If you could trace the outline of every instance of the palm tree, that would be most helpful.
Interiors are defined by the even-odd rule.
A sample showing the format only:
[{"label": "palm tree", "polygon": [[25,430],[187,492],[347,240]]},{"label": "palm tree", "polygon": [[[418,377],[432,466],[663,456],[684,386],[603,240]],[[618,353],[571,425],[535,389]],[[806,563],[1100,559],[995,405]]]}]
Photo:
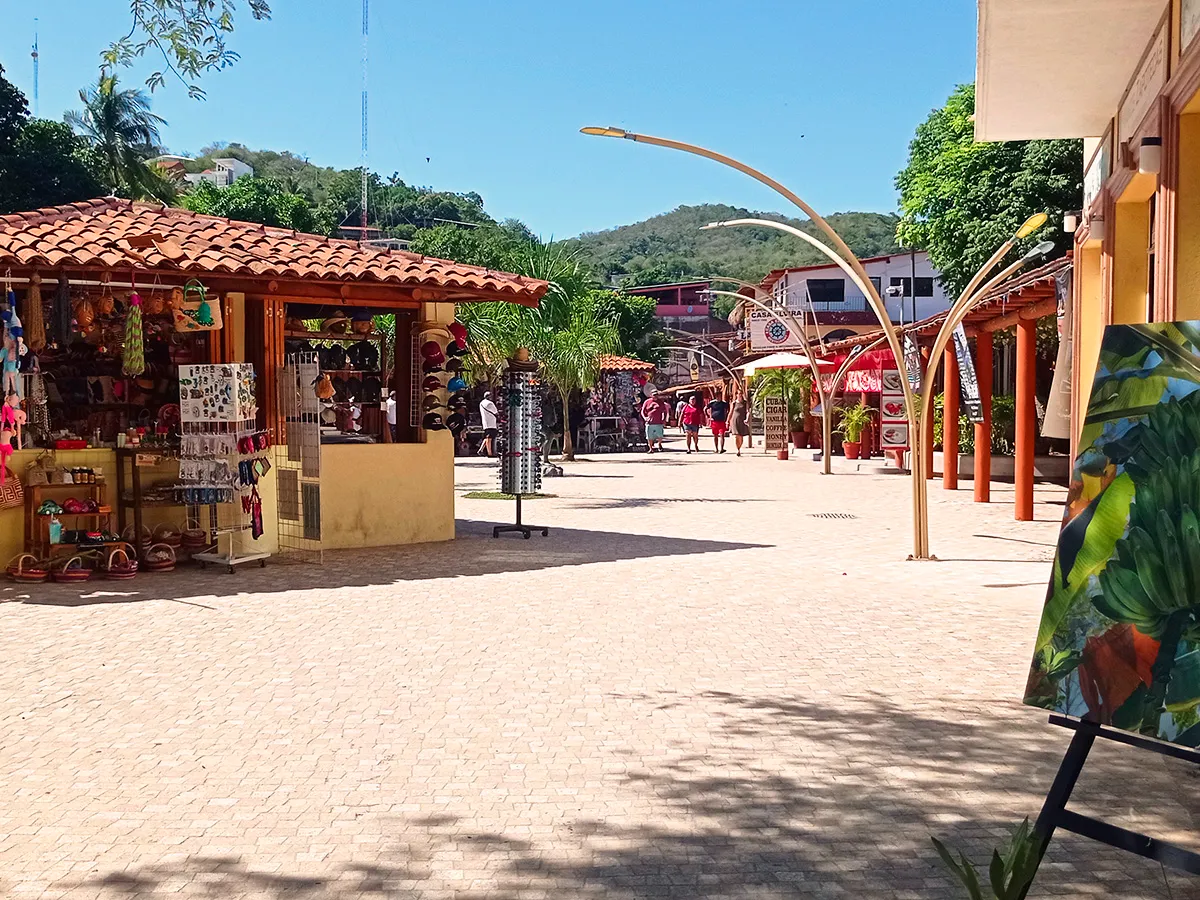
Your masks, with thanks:
[{"label": "palm tree", "polygon": [[68,111],[63,119],[93,145],[103,161],[103,174],[108,187],[115,193],[123,193],[135,199],[155,198],[167,201],[171,199],[173,190],[169,182],[147,166],[145,160],[155,153],[160,142],[159,127],[166,122],[150,111],[150,98],[141,90],[118,90],[116,76],[102,72],[95,86],[80,90],[79,95],[84,107],[82,111]]},{"label": "palm tree", "polygon": [[583,268],[576,253],[569,252],[561,244],[551,243],[531,243],[515,256],[514,267],[521,274],[546,281],[551,285],[536,310],[500,303],[469,306],[463,311],[463,319],[472,335],[472,345],[480,356],[480,364],[489,369],[515,354],[518,348],[526,348],[539,363],[543,377],[558,390],[562,401],[564,427],[563,460],[574,460],[574,449],[569,426],[569,403],[572,392],[591,389],[598,379],[600,356],[618,351],[620,344],[616,321],[599,313],[593,300],[594,288],[590,274]]}]

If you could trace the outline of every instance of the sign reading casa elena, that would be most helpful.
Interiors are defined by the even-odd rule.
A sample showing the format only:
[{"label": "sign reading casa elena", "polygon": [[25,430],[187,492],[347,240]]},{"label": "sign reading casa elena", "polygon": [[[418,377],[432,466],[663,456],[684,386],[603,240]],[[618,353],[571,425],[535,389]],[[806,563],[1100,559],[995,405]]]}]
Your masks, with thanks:
[{"label": "sign reading casa elena", "polygon": [[785,317],[768,311],[755,309],[751,311],[749,319],[750,347],[753,352],[771,352],[804,349],[805,343],[802,336],[795,331]]}]

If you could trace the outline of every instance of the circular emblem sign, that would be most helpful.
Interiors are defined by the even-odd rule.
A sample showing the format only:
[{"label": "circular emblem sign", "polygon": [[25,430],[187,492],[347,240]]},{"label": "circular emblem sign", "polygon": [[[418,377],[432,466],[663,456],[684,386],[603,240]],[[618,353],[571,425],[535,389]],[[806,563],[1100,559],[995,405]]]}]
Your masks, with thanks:
[{"label": "circular emblem sign", "polygon": [[764,334],[767,341],[772,344],[778,345],[786,342],[790,336],[790,329],[778,320],[771,320],[765,327]]}]

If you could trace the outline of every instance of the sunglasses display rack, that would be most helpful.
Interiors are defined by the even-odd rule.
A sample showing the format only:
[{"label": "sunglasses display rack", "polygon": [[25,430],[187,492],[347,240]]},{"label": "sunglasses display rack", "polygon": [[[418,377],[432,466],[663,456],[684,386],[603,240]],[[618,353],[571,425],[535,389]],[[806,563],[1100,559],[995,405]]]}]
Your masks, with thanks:
[{"label": "sunglasses display rack", "polygon": [[502,492],[514,495],[516,500],[516,523],[493,528],[493,536],[515,531],[528,540],[533,530],[548,536],[549,529],[539,526],[529,526],[522,522],[522,497],[539,493],[542,485],[542,390],[535,363],[510,359],[505,376],[504,388],[498,404],[498,446]]},{"label": "sunglasses display rack", "polygon": [[245,547],[247,532],[255,541],[263,534],[263,509],[256,482],[271,468],[266,453],[271,444],[269,432],[256,427],[257,406],[255,400],[253,367],[247,363],[180,367],[181,414],[180,480],[175,489],[178,501],[197,511],[208,506],[209,547],[191,557],[203,566],[210,563],[226,567],[231,574],[237,566],[256,561],[262,567],[270,554]]}]

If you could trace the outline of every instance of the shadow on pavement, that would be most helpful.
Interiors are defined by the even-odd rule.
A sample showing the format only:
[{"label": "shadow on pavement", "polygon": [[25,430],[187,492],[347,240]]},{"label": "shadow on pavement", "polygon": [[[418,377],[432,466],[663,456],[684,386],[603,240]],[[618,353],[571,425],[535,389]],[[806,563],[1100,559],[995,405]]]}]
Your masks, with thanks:
[{"label": "shadow on pavement", "polygon": [[[324,566],[271,560],[265,568],[245,567],[230,576],[222,570],[181,566],[173,573],[142,573],[129,582],[107,582],[95,577],[82,585],[0,586],[0,602],[69,607],[165,600],[204,606],[191,600],[244,593],[262,593],[394,584],[413,581],[539,570],[627,560],[681,556],[764,548],[772,545],[552,527],[548,539],[536,534],[530,541],[511,536],[492,539],[491,526],[504,523],[458,519],[456,541],[368,549],[325,552]],[[536,506],[526,510],[526,516],[536,523]]]},{"label": "shadow on pavement", "polygon": [[[948,718],[944,709],[899,707],[880,695],[842,697],[828,705],[802,698],[747,695],[721,691],[666,693],[608,695],[609,700],[634,704],[643,714],[684,719],[701,707],[721,722],[705,735],[712,751],[672,751],[669,745],[646,760],[630,755],[609,776],[640,797],[653,798],[652,811],[632,818],[585,807],[547,830],[518,836],[472,827],[472,818],[445,813],[420,817],[367,812],[369,826],[383,838],[376,858],[367,864],[333,864],[316,877],[260,872],[237,857],[196,857],[104,874],[68,886],[110,897],[163,895],[344,900],[354,897],[519,900],[523,898],[755,898],[761,900],[825,897],[951,900],[964,895],[936,857],[928,836],[937,835],[981,865],[1022,817],[1035,815],[1068,741],[1067,732],[1033,724],[1031,710],[981,706]],[[1200,880],[1064,833],[1054,841],[1030,896],[1119,897],[1125,900],[1183,900],[1200,896]],[[1077,792],[1080,807],[1133,827],[1156,829],[1141,813],[1166,814],[1166,827],[1190,828],[1197,799],[1177,792],[1179,780],[1195,781],[1184,763],[1140,756],[1130,759],[1123,750],[1098,746]],[[970,813],[986,798],[986,816]],[[749,739],[770,743],[753,749]],[[462,872],[476,872],[474,885]]]}]

